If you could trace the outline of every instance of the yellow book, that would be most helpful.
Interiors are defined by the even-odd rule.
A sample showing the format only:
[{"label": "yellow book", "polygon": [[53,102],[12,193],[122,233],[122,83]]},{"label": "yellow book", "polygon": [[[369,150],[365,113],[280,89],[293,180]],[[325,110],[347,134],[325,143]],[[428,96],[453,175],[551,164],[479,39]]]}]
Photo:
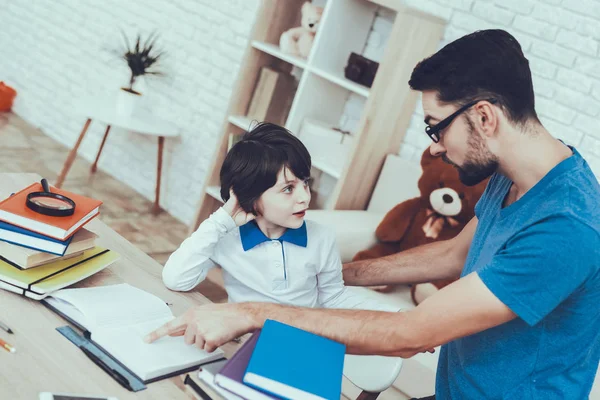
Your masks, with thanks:
[{"label": "yellow book", "polygon": [[66,287],[82,280],[102,270],[113,263],[120,257],[117,253],[101,247],[95,247],[84,252],[80,256],[56,261],[35,268],[24,270],[18,270],[11,265],[0,260],[0,287],[39,300],[56,290]]}]

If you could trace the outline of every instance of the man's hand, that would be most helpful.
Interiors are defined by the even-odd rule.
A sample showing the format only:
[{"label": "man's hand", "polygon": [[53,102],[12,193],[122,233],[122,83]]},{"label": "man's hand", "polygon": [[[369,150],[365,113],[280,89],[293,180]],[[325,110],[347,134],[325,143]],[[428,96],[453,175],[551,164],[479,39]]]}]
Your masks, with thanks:
[{"label": "man's hand", "polygon": [[247,213],[242,209],[236,196],[232,189],[230,192],[230,197],[227,202],[223,205],[223,209],[232,217],[237,226],[241,226],[255,219],[257,217],[251,213]]},{"label": "man's hand", "polygon": [[160,327],[147,335],[144,339],[147,343],[151,343],[165,336],[184,336],[185,343],[189,345],[194,344],[199,348],[208,352],[212,352],[220,346],[258,327],[248,313],[244,311],[240,304],[209,304],[207,305],[193,307],[180,316]]}]

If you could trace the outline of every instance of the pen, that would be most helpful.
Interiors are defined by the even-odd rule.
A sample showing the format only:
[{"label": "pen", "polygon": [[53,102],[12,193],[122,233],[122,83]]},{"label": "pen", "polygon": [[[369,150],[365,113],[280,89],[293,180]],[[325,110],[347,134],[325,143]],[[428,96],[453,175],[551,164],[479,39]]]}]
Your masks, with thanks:
[{"label": "pen", "polygon": [[1,346],[6,350],[12,353],[14,353],[16,352],[16,348],[15,348],[0,338],[0,346]]},{"label": "pen", "polygon": [[0,322],[0,328],[4,330],[10,334],[13,334],[13,332],[6,324],[1,321]]}]

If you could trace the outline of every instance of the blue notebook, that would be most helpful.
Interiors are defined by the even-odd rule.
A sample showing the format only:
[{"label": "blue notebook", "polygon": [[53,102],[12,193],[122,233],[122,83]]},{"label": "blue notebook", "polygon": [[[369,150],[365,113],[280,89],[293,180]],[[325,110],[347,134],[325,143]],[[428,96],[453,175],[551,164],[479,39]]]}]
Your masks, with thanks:
[{"label": "blue notebook", "polygon": [[0,240],[16,245],[33,249],[48,253],[54,254],[62,257],[71,241],[73,236],[63,241],[48,237],[8,223],[0,221]]},{"label": "blue notebook", "polygon": [[304,400],[321,399],[339,399],[341,395],[341,388],[345,349],[345,345],[306,331],[272,320],[266,320],[245,373],[243,382],[247,385],[271,394],[288,399],[300,399]]}]

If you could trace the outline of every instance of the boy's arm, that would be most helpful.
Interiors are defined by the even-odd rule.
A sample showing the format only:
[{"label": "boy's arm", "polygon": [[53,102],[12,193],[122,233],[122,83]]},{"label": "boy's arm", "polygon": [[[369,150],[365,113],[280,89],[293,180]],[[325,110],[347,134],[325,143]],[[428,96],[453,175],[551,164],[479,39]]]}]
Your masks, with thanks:
[{"label": "boy's arm", "polygon": [[219,240],[231,230],[236,228],[236,224],[230,215],[222,208],[220,208],[203,222],[195,232],[181,244],[181,245],[169,258],[163,270],[162,276],[164,284],[171,290],[182,291],[190,290],[204,280],[208,272],[215,264],[211,259],[215,253]]},{"label": "boy's arm", "polygon": [[375,259],[358,261],[345,264],[343,268],[344,281],[350,286],[365,286],[419,283],[458,278],[462,271],[478,222],[477,217],[473,217],[458,235],[452,239],[424,245],[395,254]]},{"label": "boy's arm", "polygon": [[396,308],[379,302],[352,291],[345,287],[342,272],[342,265],[335,239],[332,232],[328,232],[322,251],[323,252],[321,269],[317,277],[319,303],[321,307],[326,308],[363,309],[385,311],[398,311]]}]

